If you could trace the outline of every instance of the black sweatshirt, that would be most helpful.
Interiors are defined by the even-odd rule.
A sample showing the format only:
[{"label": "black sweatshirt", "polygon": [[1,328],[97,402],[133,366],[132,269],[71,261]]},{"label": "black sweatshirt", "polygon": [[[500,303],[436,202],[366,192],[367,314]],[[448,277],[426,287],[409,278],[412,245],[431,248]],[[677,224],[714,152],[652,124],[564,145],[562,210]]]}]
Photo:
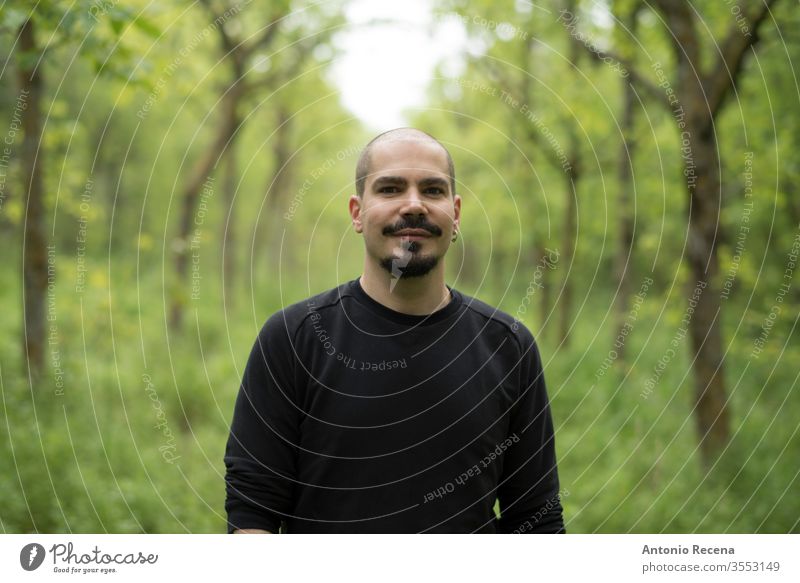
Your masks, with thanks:
[{"label": "black sweatshirt", "polygon": [[[366,295],[357,279],[275,313],[261,329],[248,361],[236,404],[225,456],[228,530],[254,528],[291,533],[526,532],[563,532],[552,423],[539,353],[530,331],[510,316],[451,288],[451,303],[428,316],[407,315],[389,309]],[[497,519],[492,508],[497,497],[502,517]]]}]

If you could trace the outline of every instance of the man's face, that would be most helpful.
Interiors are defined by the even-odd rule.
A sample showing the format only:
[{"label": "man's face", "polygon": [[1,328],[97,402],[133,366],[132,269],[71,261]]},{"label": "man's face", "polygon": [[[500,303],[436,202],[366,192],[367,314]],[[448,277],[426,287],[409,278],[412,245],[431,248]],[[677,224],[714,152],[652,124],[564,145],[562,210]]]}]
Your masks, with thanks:
[{"label": "man's face", "polygon": [[424,275],[434,268],[447,251],[460,217],[461,199],[451,191],[446,152],[437,144],[430,140],[408,138],[382,141],[373,145],[370,157],[370,170],[366,180],[363,197],[353,196],[350,200],[350,211],[356,231],[363,234],[368,258],[400,278]]}]

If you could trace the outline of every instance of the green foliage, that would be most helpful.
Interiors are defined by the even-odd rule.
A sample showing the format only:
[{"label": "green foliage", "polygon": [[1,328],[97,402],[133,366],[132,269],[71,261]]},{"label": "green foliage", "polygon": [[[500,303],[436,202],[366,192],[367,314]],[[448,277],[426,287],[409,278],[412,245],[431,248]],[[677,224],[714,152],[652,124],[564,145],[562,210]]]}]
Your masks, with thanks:
[{"label": "green foliage", "polygon": [[[324,2],[293,11],[294,2],[252,3],[217,23],[200,2],[158,6],[145,1],[68,3],[52,0],[36,6],[13,0],[0,9],[0,53],[11,55],[0,94],[0,120],[12,120],[16,104],[15,66],[36,62],[41,55],[12,53],[17,30],[30,16],[37,22],[46,93],[44,139],[48,224],[55,252],[53,343],[47,346],[45,375],[30,382],[19,354],[21,283],[16,260],[1,271],[0,346],[0,526],[6,532],[221,532],[225,529],[222,457],[236,391],[250,346],[264,320],[279,308],[359,275],[363,242],[349,228],[346,212],[358,150],[371,136],[340,104],[328,70],[337,58],[333,36],[344,20],[339,6]],[[455,158],[459,191],[464,201],[461,236],[448,261],[448,283],[520,318],[534,332],[542,350],[555,423],[567,529],[574,532],[796,532],[798,431],[796,313],[800,313],[797,274],[784,278],[799,222],[800,137],[795,80],[786,71],[800,56],[800,43],[767,27],[756,59],[748,59],[735,97],[719,118],[723,204],[718,244],[721,280],[735,273],[722,316],[733,439],[714,467],[702,467],[697,446],[689,340],[683,336],[669,365],[657,372],[685,317],[691,281],[684,263],[688,209],[674,120],[641,92],[632,153],[635,242],[628,267],[637,287],[646,276],[655,281],[638,309],[624,359],[612,359],[619,207],[617,175],[623,78],[582,51],[576,66],[570,60],[571,40],[557,16],[527,2],[439,2],[439,17],[456,14],[469,35],[471,51],[459,67],[441,66],[428,90],[428,106],[411,121],[444,140]],[[621,28],[634,0],[606,2],[577,2],[578,30],[603,49],[616,48],[652,81],[652,59],[669,69],[674,59],[661,23],[648,8],[640,11],[636,37]],[[225,91],[235,82],[253,85],[239,106],[242,121],[233,146],[212,168],[210,195],[191,215],[198,238],[198,269],[179,281],[173,272],[183,192],[194,167],[215,141]],[[0,211],[0,240],[9,257],[18,257],[25,211],[19,159],[20,133],[13,142]],[[542,249],[564,250],[569,179],[558,157],[561,151],[581,160],[576,212],[575,256],[537,274]],[[248,56],[243,79],[233,79],[219,29],[249,44],[285,13],[273,44]],[[704,43],[718,39],[732,24],[726,3],[704,3]],[[569,346],[556,333],[565,281],[574,284]],[[234,232],[234,279],[223,284],[224,229]],[[171,297],[179,298],[187,313],[181,331],[167,328]],[[752,349],[777,304],[782,308],[757,358]],[[225,168],[230,151],[237,157],[230,205]],[[788,3],[777,3],[776,21],[797,25]],[[215,0],[217,15],[239,4]],[[744,252],[736,252],[746,223]],[[548,289],[530,287],[541,276]],[[776,301],[781,283],[791,290]]]}]

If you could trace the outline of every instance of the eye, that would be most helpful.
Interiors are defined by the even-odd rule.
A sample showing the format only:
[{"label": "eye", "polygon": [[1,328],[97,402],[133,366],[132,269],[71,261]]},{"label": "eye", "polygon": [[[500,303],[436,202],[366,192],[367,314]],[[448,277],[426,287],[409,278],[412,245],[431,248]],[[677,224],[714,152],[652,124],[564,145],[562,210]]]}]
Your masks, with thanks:
[{"label": "eye", "polygon": [[436,196],[439,196],[445,194],[445,192],[443,188],[437,186],[433,186],[425,189],[423,193]]},{"label": "eye", "polygon": [[386,185],[388,186],[383,186],[378,189],[378,193],[393,194],[399,192],[399,190],[397,186],[390,186]]}]

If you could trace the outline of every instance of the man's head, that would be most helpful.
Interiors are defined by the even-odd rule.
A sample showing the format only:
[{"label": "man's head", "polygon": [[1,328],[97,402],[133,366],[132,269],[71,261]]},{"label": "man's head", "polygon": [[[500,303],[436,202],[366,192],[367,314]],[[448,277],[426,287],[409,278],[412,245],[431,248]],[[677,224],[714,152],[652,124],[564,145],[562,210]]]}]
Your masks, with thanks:
[{"label": "man's head", "polygon": [[447,163],[447,169],[450,181],[450,187],[453,194],[456,192],[454,163],[448,150],[435,138],[429,134],[420,130],[413,128],[397,128],[380,134],[371,140],[363,149],[359,157],[356,167],[356,174],[355,178],[356,192],[359,197],[363,196],[366,180],[371,170],[371,153],[373,146],[383,141],[406,139],[428,140],[440,146],[446,155]]},{"label": "man's head", "polygon": [[399,278],[422,276],[435,269],[446,252],[457,229],[460,216],[461,198],[455,194],[455,179],[452,158],[444,146],[427,133],[411,128],[400,128],[379,135],[364,148],[356,168],[356,194],[350,198],[350,212],[356,231],[364,234],[367,258]]}]

